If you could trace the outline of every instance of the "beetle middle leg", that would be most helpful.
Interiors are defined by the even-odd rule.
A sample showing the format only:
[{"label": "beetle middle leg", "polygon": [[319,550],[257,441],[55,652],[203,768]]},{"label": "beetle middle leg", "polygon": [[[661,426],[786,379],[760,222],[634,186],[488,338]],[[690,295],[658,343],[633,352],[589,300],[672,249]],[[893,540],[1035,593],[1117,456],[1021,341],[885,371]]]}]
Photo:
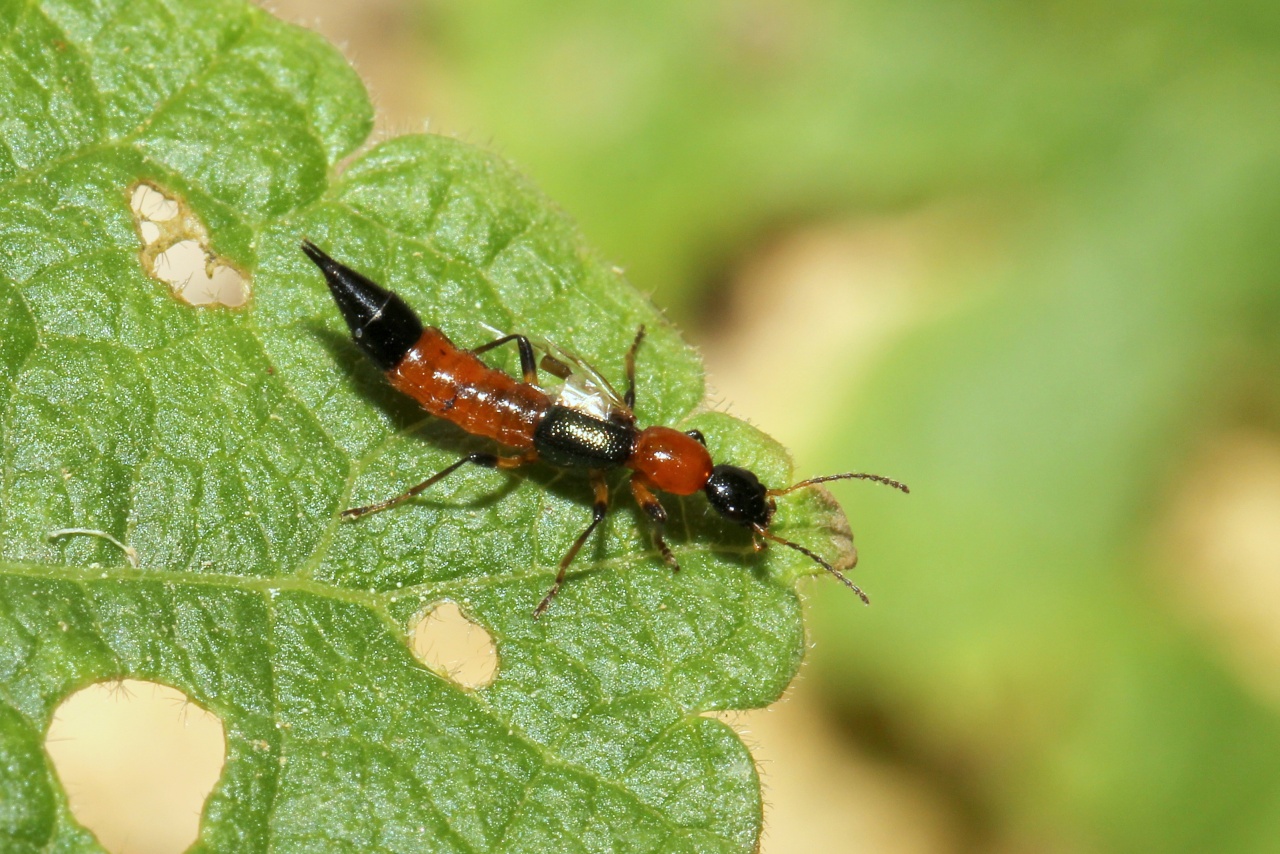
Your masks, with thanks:
[{"label": "beetle middle leg", "polygon": [[533,612],[533,618],[536,619],[545,612],[552,601],[562,587],[568,567],[591,534],[605,517],[608,507],[609,494],[607,482],[602,472],[594,471],[591,474],[591,481],[594,491],[594,500],[592,508],[592,521],[573,543],[560,562],[555,580],[552,586]]},{"label": "beetle middle leg", "polygon": [[630,487],[637,503],[650,519],[653,538],[665,562],[675,571],[679,571],[680,567],[664,538],[665,524],[668,518],[665,509],[658,498],[650,488],[649,484],[640,474],[634,474],[630,480]]},{"label": "beetle middle leg", "polygon": [[345,519],[353,519],[393,507],[417,495],[466,464],[471,463],[490,468],[513,469],[537,460],[537,454],[533,452],[511,457],[504,457],[490,453],[477,452],[469,454],[415,486],[395,497],[369,505],[343,510],[341,516]]}]

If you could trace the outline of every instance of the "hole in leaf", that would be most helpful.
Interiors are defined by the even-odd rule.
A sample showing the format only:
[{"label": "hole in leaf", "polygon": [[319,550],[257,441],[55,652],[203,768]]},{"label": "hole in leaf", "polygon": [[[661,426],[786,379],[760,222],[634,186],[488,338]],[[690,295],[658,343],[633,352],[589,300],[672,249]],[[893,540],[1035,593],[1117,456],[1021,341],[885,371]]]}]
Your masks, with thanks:
[{"label": "hole in leaf", "polygon": [[434,672],[469,690],[487,686],[494,680],[498,666],[497,652],[491,636],[485,629],[465,616],[455,603],[443,602],[431,608],[410,631],[411,647],[414,656]]},{"label": "hole in leaf", "polygon": [[167,284],[175,296],[192,305],[222,305],[235,308],[244,305],[249,296],[248,277],[212,251],[207,233],[201,221],[183,202],[150,183],[142,181],[130,190],[130,205],[143,246],[138,258],[148,275]]},{"label": "hole in leaf", "polygon": [[112,854],[184,851],[196,840],[204,802],[220,776],[225,759],[225,737],[221,721],[174,688],[146,681],[126,680],[92,685],[67,697],[56,711],[44,744],[67,794],[72,813]]}]

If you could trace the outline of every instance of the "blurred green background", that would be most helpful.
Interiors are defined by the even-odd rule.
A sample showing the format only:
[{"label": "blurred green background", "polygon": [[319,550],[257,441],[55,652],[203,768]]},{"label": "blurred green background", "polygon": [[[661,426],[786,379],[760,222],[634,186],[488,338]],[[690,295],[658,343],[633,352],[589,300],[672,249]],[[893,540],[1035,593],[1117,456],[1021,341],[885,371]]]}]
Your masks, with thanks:
[{"label": "blurred green background", "polygon": [[1058,3],[784,0],[650,0],[646,2],[295,2],[273,8],[338,40],[371,84],[387,133],[431,127],[497,149],[529,173],[705,350],[718,398],[792,447],[802,475],[868,469],[910,482],[910,498],[863,483],[839,488],[864,556],[855,576],[875,600],[866,610],[836,583],[809,584],[813,658],[792,700],[743,724],[766,756],[766,851],[1280,852],[1280,219],[1280,6],[1273,1]]}]

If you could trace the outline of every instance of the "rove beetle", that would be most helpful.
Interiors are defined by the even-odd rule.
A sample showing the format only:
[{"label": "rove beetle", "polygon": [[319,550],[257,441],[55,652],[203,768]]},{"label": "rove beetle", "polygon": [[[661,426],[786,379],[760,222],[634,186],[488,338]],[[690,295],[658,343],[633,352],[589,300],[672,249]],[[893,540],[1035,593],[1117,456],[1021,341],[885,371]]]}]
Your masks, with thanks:
[{"label": "rove beetle", "polygon": [[[578,362],[589,377],[583,382],[563,361],[548,355],[541,360],[542,368],[566,381],[565,390],[555,399],[539,386],[534,349],[527,336],[508,334],[473,350],[461,350],[439,329],[425,325],[399,296],[329,256],[308,239],[300,247],[320,269],[357,345],[384,373],[392,386],[416,400],[427,412],[514,451],[508,455],[480,452],[469,454],[398,496],[371,505],[343,510],[342,517],[351,519],[387,509],[417,495],[467,463],[501,469],[514,469],[539,460],[556,467],[586,471],[595,490],[591,522],[564,554],[551,587],[532,613],[535,619],[545,612],[563,584],[568,566],[605,516],[609,498],[605,472],[620,467],[631,468],[630,489],[650,520],[655,544],[672,571],[680,568],[663,536],[667,515],[655,491],[684,496],[703,491],[710,505],[726,519],[751,530],[758,551],[769,540],[794,549],[815,561],[869,603],[865,592],[815,552],[770,532],[777,497],[804,487],[839,479],[866,479],[908,492],[906,484],[874,474],[848,473],[813,478],[782,489],[769,489],[749,469],[713,462],[699,430],[683,432],[664,426],[637,427],[635,417],[635,355],[646,331],[641,326],[625,357],[627,388],[622,398],[592,369]],[[485,364],[478,355],[505,343],[515,343],[520,356],[522,382]]]}]

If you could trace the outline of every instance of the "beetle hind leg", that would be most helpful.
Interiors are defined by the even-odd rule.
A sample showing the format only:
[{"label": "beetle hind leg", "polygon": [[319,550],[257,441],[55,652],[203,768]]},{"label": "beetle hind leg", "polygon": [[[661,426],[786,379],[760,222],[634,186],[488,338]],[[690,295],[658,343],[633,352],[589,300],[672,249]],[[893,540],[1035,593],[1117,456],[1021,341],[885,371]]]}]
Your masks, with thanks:
[{"label": "beetle hind leg", "polygon": [[470,463],[489,468],[512,469],[534,461],[538,457],[533,452],[518,456],[504,457],[495,454],[478,452],[469,454],[413,487],[398,495],[386,500],[365,506],[346,509],[340,514],[343,519],[350,520],[388,509],[416,496],[464,465]]}]

